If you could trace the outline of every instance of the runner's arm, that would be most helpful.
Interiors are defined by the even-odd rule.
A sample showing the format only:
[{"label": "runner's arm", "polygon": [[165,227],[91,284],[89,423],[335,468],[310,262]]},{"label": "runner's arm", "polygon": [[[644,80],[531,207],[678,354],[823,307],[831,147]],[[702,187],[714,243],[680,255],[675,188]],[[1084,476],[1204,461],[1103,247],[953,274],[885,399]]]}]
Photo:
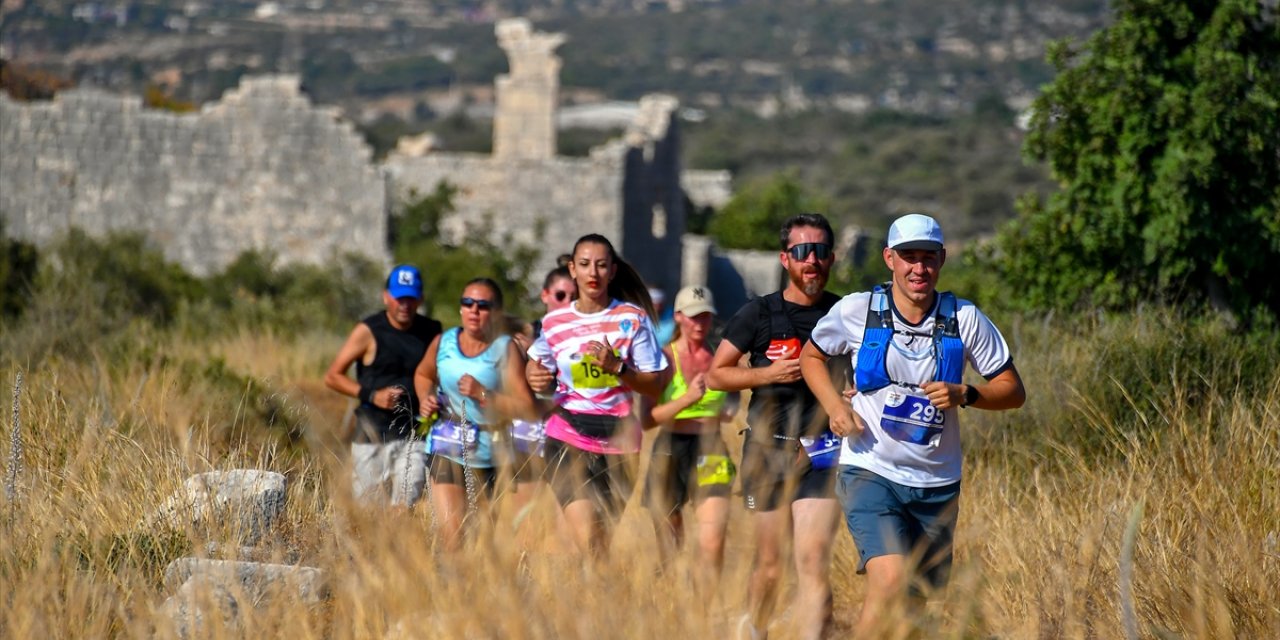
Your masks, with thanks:
[{"label": "runner's arm", "polygon": [[668,369],[652,372],[639,372],[628,366],[618,377],[627,387],[644,396],[653,397],[659,397],[666,386]]},{"label": "runner's arm", "polygon": [[372,334],[367,325],[360,321],[355,327],[329,366],[324,376],[324,381],[327,387],[341,394],[359,399],[361,390],[359,383],[347,375],[352,364],[364,357],[374,343]]},{"label": "runner's arm", "polygon": [[977,390],[977,400],[967,406],[988,410],[1007,410],[1020,408],[1025,403],[1026,393],[1022,380],[1014,365],[1010,362],[1006,368],[983,384],[975,385],[932,382],[923,387],[933,405],[942,409],[961,406],[970,386]]},{"label": "runner's arm", "polygon": [[721,342],[715,354],[706,378],[708,388],[724,391],[740,391],[774,383],[795,382],[801,378],[797,360],[778,360],[765,367],[753,368],[739,364],[743,357],[743,352],[726,339]]},{"label": "runner's arm", "polygon": [[849,404],[832,382],[830,372],[827,367],[828,356],[815,346],[810,340],[804,346],[800,355],[800,368],[806,383],[829,417],[831,431],[837,435],[842,437],[861,432],[864,426],[853,412]]},{"label": "runner's arm", "polygon": [[[700,385],[696,382],[698,375],[692,380],[688,381],[688,387],[685,393],[664,403],[658,404],[646,399],[642,404],[642,424],[646,429],[659,425],[671,423],[679,412],[697,403],[705,392],[705,384]],[[674,362],[674,355],[668,346],[663,350],[668,362]]]},{"label": "runner's arm", "polygon": [[522,347],[513,339],[508,344],[502,373],[502,383],[499,392],[489,394],[486,403],[493,412],[504,420],[514,418],[526,420],[537,420],[533,394],[525,377],[525,361]]},{"label": "runner's arm", "polygon": [[[659,397],[669,380],[670,360],[665,361],[665,368],[654,371],[638,371],[633,367],[636,357],[635,348],[639,346],[639,340],[633,346],[630,364],[621,359],[606,335],[601,342],[591,342],[588,346],[592,351],[600,367],[606,372],[610,373],[633,391],[649,397]],[[661,351],[655,350],[661,357]]]},{"label": "runner's arm", "polygon": [[440,403],[437,396],[438,374],[436,365],[441,335],[437,335],[430,344],[414,372],[414,388],[419,397],[420,416],[429,416],[437,412],[440,408]]}]

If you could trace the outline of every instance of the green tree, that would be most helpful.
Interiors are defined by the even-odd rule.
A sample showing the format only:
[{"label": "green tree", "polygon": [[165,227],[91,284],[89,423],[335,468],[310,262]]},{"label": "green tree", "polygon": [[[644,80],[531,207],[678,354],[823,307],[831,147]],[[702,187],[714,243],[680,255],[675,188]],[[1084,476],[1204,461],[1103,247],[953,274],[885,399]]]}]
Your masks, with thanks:
[{"label": "green tree", "polygon": [[488,277],[496,281],[503,290],[507,314],[524,318],[532,309],[528,296],[532,270],[539,255],[537,248],[517,243],[509,233],[495,240],[490,239],[487,231],[495,226],[491,216],[465,221],[463,231],[455,237],[464,238],[464,242],[454,241],[453,234],[445,234],[441,223],[456,210],[453,201],[457,188],[444,181],[429,195],[412,194],[392,217],[390,228],[393,251],[396,261],[415,264],[422,270],[427,305],[434,315],[449,324],[458,319],[457,299],[467,281],[477,277]]},{"label": "green tree", "polygon": [[995,265],[1007,284],[1018,290],[1025,304],[1038,308],[1126,307],[1143,300],[1193,304],[1205,302],[1246,315],[1259,309],[1280,310],[1280,281],[1272,273],[1280,259],[1280,49],[1280,29],[1274,4],[1251,0],[1223,0],[1218,2],[1117,0],[1114,23],[1095,34],[1082,49],[1064,40],[1051,45],[1049,59],[1059,73],[1036,101],[1025,151],[1031,158],[1046,160],[1061,188],[1044,201],[1032,195],[1022,198],[1020,218],[1001,229],[995,249]]},{"label": "green tree", "polygon": [[785,171],[769,179],[753,182],[734,196],[719,213],[712,216],[707,232],[724,248],[753,249],[778,249],[778,233],[784,221],[793,215],[805,212],[823,212],[823,200],[805,192],[794,174]]}]

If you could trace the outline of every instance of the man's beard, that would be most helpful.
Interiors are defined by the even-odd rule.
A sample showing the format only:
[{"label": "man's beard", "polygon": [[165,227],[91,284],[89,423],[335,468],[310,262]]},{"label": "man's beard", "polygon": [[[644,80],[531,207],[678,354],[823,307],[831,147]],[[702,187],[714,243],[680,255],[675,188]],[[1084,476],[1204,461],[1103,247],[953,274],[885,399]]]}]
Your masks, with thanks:
[{"label": "man's beard", "polygon": [[817,272],[819,277],[812,280],[806,281],[803,272],[793,275],[791,279],[796,288],[800,290],[807,296],[817,296],[824,290],[825,284],[828,278],[826,273],[819,269]]}]

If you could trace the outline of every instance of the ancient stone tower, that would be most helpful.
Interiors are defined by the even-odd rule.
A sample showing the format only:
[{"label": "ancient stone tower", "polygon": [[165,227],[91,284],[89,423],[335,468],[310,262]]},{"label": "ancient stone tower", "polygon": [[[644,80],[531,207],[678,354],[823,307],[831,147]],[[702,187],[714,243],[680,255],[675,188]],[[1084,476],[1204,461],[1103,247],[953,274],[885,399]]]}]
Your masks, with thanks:
[{"label": "ancient stone tower", "polygon": [[496,28],[498,43],[508,56],[511,73],[496,77],[496,116],[494,122],[493,156],[498,160],[549,160],[556,155],[556,115],[561,61],[553,52],[565,39],[563,34],[535,33],[527,19],[513,19],[500,22]]}]

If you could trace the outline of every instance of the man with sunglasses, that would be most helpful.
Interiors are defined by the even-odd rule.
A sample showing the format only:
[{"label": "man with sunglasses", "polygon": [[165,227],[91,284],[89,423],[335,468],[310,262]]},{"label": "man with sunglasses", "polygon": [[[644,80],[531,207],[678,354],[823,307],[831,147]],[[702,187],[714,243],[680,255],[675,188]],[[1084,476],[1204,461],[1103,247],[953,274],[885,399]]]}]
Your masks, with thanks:
[{"label": "man with sunglasses", "polygon": [[[893,222],[882,257],[892,276],[890,283],[844,297],[815,327],[799,358],[806,381],[831,417],[831,430],[845,438],[840,453],[837,492],[859,555],[857,573],[867,575],[866,595],[854,637],[896,636],[897,631],[883,628],[885,613],[899,597],[910,594],[909,605],[920,605],[931,589],[941,588],[948,581],[961,480],[960,407],[1005,411],[1022,406],[1026,394],[1005,339],[987,317],[970,302],[935,288],[946,257],[941,227],[929,216],[911,213]],[[853,356],[856,393],[847,400],[824,373],[829,358],[836,355]],[[967,385],[961,378],[969,364],[985,381]]]},{"label": "man with sunglasses", "polygon": [[[831,544],[839,519],[839,508],[833,494],[834,471],[832,448],[821,444],[836,441],[828,432],[826,415],[801,378],[798,357],[814,326],[840,298],[824,290],[834,260],[832,227],[823,215],[807,213],[790,217],[782,226],[780,261],[788,276],[784,289],[749,301],[730,319],[707,376],[708,387],[725,391],[752,390],[740,474],[746,507],[753,515],[757,549],[748,590],[748,611],[739,628],[740,638],[762,638],[767,632],[784,566],[782,554],[788,534],[792,536],[797,578],[796,598],[792,609],[798,638],[821,638],[830,618],[829,560]],[[810,450],[826,449],[814,457]],[[739,365],[746,355],[746,366]]]},{"label": "man with sunglasses", "polygon": [[[414,373],[428,346],[443,329],[440,323],[417,312],[423,297],[421,273],[413,265],[399,265],[390,272],[382,297],[385,309],[368,316],[356,325],[324,375],[328,388],[361,401],[354,411],[355,431],[352,444],[353,474],[353,492],[357,500],[390,501],[393,505],[411,506],[419,499],[424,489],[426,474],[425,452],[420,443],[410,442],[418,412],[418,398],[413,385]],[[356,364],[356,379],[348,377],[347,372],[352,364]]]}]

